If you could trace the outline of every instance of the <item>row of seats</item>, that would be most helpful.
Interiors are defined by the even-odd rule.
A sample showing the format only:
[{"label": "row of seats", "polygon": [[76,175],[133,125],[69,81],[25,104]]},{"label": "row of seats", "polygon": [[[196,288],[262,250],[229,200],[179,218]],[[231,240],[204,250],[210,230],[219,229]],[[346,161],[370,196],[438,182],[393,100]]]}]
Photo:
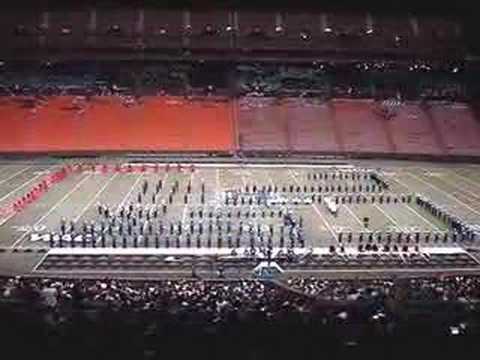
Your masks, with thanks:
[{"label": "row of seats", "polygon": [[480,156],[480,124],[470,107],[464,104],[431,104],[423,107],[417,103],[398,104],[392,116],[386,117],[379,114],[373,101],[365,100],[335,100],[322,103],[266,98],[242,98],[238,103],[216,98],[191,100],[177,97],[144,97],[139,99],[115,96],[94,97],[89,100],[81,97],[59,96],[46,99],[28,99],[17,97],[0,98],[0,152],[91,151],[206,151],[231,152],[237,149],[247,151],[334,153],[461,155]]},{"label": "row of seats", "polygon": [[[288,266],[294,268],[332,268],[476,268],[480,265],[471,256],[465,253],[447,254],[395,253],[390,252],[386,254],[360,253],[354,256],[346,256],[338,254],[328,254],[304,259],[294,263],[289,262]],[[287,266],[287,263],[280,262],[281,265]]]},{"label": "row of seats", "polygon": [[231,111],[228,103],[213,101],[188,101],[182,98],[146,97],[142,99],[140,104],[132,104],[131,100],[114,97],[93,98],[89,101],[77,100],[73,97],[63,96],[48,99],[44,104],[26,105],[13,98],[0,104],[0,150],[5,152],[86,151],[158,151],[162,150],[177,151],[224,151],[232,148],[232,123],[229,119]]},{"label": "row of seats", "polygon": [[[187,256],[174,259],[172,257],[160,255],[156,256],[150,255],[137,256],[133,255],[48,255],[38,267],[36,271],[60,271],[65,269],[76,270],[152,270],[158,271],[181,267],[188,269],[193,266],[197,269],[209,269],[215,263],[226,267],[231,266],[236,268],[241,267],[255,267],[255,260],[251,259],[207,257],[206,256],[197,258]],[[275,260],[284,268],[312,268],[316,269],[335,268],[458,268],[475,268],[480,265],[467,253],[441,254],[403,253],[390,253],[384,254],[360,253],[356,255],[345,256],[340,254],[333,253],[293,260],[287,257],[281,257]]]},{"label": "row of seats", "polygon": [[401,154],[449,155],[465,155],[476,156],[480,155],[480,124],[471,108],[465,104],[430,104],[426,106],[418,103],[407,103],[396,105],[390,117],[382,116],[376,109],[377,105],[372,100],[335,100],[321,104],[307,104],[266,100],[262,104],[256,103],[256,107],[243,111],[241,107],[238,115],[240,148],[244,150],[261,150],[263,146],[270,150],[346,153]]}]

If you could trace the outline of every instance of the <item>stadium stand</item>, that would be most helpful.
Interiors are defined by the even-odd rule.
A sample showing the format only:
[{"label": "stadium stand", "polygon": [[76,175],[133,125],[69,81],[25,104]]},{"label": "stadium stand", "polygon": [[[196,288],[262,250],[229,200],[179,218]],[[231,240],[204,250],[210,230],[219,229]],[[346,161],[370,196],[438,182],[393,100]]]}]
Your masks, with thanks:
[{"label": "stadium stand", "polygon": [[288,121],[281,105],[275,98],[261,99],[244,98],[239,104],[238,124],[239,138],[239,145],[243,150],[266,151],[287,151],[289,147]]},{"label": "stadium stand", "polygon": [[292,100],[285,104],[284,110],[289,122],[289,140],[292,150],[300,152],[302,151],[309,152],[338,152],[340,149],[335,134],[334,128],[332,123],[330,106],[326,103],[317,103],[308,101],[300,102]]},{"label": "stadium stand", "polygon": [[348,100],[343,99],[332,101],[332,107],[333,121],[337,122],[342,131],[346,152],[356,152],[360,150],[365,152],[378,153],[391,153],[395,151],[388,142],[386,134],[386,120],[375,115],[372,110],[373,106],[373,101],[369,100]]},{"label": "stadium stand", "polygon": [[399,107],[397,114],[389,120],[390,124],[389,128],[396,145],[397,152],[401,154],[427,154],[438,155],[442,154],[442,150],[437,142],[433,133],[432,125],[427,115],[422,106],[414,103],[406,103]]},{"label": "stadium stand", "polygon": [[480,146],[478,142],[478,138],[480,134],[480,125],[475,118],[471,108],[467,104],[455,103],[451,104],[433,103],[428,109],[434,121],[436,127],[444,140],[448,153],[452,155],[480,155]]},{"label": "stadium stand", "polygon": [[75,104],[75,97],[50,97],[40,105],[34,105],[29,109],[25,109],[15,100],[4,102],[0,107],[0,118],[11,120],[2,122],[2,141],[1,150],[5,152],[86,151],[152,150],[179,151],[230,151],[233,147],[233,128],[229,103],[214,101],[188,101],[182,98],[143,98],[141,104],[134,104],[133,98],[131,105],[120,97],[97,97],[89,101],[81,100]]}]

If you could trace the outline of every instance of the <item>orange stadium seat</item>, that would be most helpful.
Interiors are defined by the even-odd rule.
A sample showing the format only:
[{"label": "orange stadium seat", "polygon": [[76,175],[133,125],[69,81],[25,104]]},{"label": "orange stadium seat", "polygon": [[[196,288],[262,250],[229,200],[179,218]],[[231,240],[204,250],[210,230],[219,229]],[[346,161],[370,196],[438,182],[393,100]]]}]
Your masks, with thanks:
[{"label": "orange stadium seat", "polygon": [[20,104],[11,100],[3,102],[0,106],[1,128],[0,152],[93,151],[231,151],[233,147],[233,126],[229,102],[205,101],[188,101],[182,98],[161,98],[151,97],[143,98],[141,104],[126,107],[118,97],[96,97],[80,106],[74,104],[74,97],[51,97],[47,103],[32,109],[22,108]]}]

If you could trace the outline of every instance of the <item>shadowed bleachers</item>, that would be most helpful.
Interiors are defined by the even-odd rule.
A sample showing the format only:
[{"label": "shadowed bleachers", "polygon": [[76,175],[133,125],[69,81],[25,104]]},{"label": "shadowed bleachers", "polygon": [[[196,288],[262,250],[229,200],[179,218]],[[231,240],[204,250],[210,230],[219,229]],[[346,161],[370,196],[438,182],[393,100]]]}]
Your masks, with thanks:
[{"label": "shadowed bleachers", "polygon": [[351,152],[357,152],[361,151],[375,153],[387,153],[392,151],[387,139],[385,128],[383,122],[387,120],[375,115],[373,111],[373,101],[345,100],[332,101],[333,112],[334,116],[333,120],[337,122],[342,133],[344,141],[345,150]]},{"label": "shadowed bleachers", "polygon": [[202,101],[187,101],[182,98],[166,98],[148,97],[142,98],[140,103],[126,106],[120,97],[97,97],[83,103],[75,103],[74,97],[56,97],[50,99],[44,104],[29,109],[22,108],[20,103],[13,100],[3,101],[0,106],[1,130],[1,139],[0,151],[9,152],[80,151],[120,151],[124,150],[163,151],[230,151],[233,147],[233,128],[230,116],[231,112],[227,102]]},{"label": "shadowed bleachers", "polygon": [[288,122],[280,102],[272,98],[266,99],[252,99],[246,98],[239,102],[238,126],[239,130],[239,145],[244,150],[284,151],[288,150]]},{"label": "shadowed bleachers", "polygon": [[418,104],[412,103],[408,103],[400,106],[396,115],[389,120],[389,127],[393,139],[396,145],[398,154],[422,154],[441,155],[442,153],[440,148],[436,141],[432,127],[428,115]]},{"label": "shadowed bleachers", "polygon": [[294,102],[292,101],[286,104],[285,109],[289,123],[289,137],[292,150],[297,151],[304,151],[313,152],[317,151],[324,152],[339,152],[338,144],[335,139],[332,121],[328,104],[325,103],[321,104]]},{"label": "shadowed bleachers", "polygon": [[480,155],[480,146],[479,142],[480,134],[480,123],[476,120],[470,106],[463,104],[452,104],[450,105],[436,104],[431,106],[429,110],[437,128],[444,140],[448,153],[454,155]]}]

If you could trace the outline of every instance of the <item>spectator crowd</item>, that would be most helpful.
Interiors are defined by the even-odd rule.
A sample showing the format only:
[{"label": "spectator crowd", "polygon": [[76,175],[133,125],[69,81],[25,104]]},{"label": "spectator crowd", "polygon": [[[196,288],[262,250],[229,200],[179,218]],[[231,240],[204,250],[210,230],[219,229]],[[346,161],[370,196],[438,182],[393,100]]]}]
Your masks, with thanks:
[{"label": "spectator crowd", "polygon": [[209,281],[205,280],[190,280],[134,281],[110,279],[94,280],[68,279],[27,278],[19,277],[0,279],[0,299],[17,301],[41,305],[47,308],[58,309],[77,307],[108,307],[115,310],[162,310],[175,311],[179,309],[202,312],[215,318],[230,312],[260,311],[271,315],[280,310],[304,312],[312,309],[316,300],[339,302],[369,301],[394,297],[401,291],[405,294],[408,301],[453,301],[473,303],[480,301],[480,276],[452,276],[444,277],[393,279],[322,279],[313,277],[299,278],[290,278],[283,282],[275,283],[258,280]]},{"label": "spectator crowd", "polygon": [[0,279],[0,338],[5,352],[13,351],[17,358],[31,358],[32,354],[40,353],[51,359],[64,357],[83,358],[127,357],[149,359],[163,357],[213,359],[228,353],[231,359],[286,357],[308,359],[318,358],[318,350],[323,356],[336,358],[354,355],[363,358],[387,358],[394,351],[400,359],[421,347],[430,353],[432,357],[456,354],[463,349],[473,349],[480,334],[479,315],[476,303],[480,297],[480,276],[455,276],[442,278],[350,280],[333,280],[313,278],[291,278],[284,282],[265,282],[258,280],[215,281],[189,280],[151,281],[103,279],[96,280],[29,278],[17,277]]}]

